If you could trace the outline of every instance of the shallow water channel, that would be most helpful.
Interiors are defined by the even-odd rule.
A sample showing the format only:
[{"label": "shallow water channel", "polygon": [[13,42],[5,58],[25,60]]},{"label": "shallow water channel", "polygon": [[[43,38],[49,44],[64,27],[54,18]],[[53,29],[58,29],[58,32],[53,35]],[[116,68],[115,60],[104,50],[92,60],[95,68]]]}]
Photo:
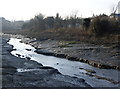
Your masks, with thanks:
[{"label": "shallow water channel", "polygon": [[[32,60],[36,61],[40,63],[44,66],[48,66],[52,67],[56,69],[58,69],[59,72],[65,75],[74,76],[79,78],[83,78],[87,83],[93,87],[118,87],[118,86],[120,83],[118,83],[119,81],[119,77],[120,71],[112,69],[100,69],[89,65],[85,63],[75,61],[71,61],[63,58],[59,58],[51,56],[47,56],[39,54],[33,51],[37,50],[33,47],[27,44],[19,42],[21,41],[21,39],[11,38],[8,43],[14,46],[14,48],[12,48],[17,50],[14,50],[10,53],[13,54],[15,56],[23,58],[25,58],[27,61],[29,57],[31,61]],[[18,69],[18,72],[22,72],[29,71],[31,70],[22,69]]]}]

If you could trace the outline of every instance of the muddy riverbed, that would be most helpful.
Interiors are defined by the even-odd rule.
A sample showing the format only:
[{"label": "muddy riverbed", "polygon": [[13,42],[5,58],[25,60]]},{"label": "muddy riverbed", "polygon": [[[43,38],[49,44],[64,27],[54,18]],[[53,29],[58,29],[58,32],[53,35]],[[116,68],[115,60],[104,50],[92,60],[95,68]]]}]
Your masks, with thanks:
[{"label": "muddy riverbed", "polygon": [[[44,56],[46,55],[39,54],[34,51],[37,50],[33,47],[27,44],[23,43],[21,43],[21,39],[11,38],[9,42],[8,43],[12,45],[13,45],[13,49],[14,49],[11,53],[15,56],[19,57],[20,58],[25,58],[27,60],[33,60],[37,62],[43,64],[41,65],[47,66],[54,67],[52,68],[58,69],[58,71],[64,75],[74,76],[75,77],[79,78],[83,78],[87,83],[93,87],[118,87],[119,83],[119,77],[120,71],[113,69],[102,69],[95,67],[91,66],[88,64],[82,62],[72,61],[68,60],[64,58],[60,58],[52,56],[48,55],[50,56]],[[20,72],[29,71],[33,71],[29,69],[24,69],[20,68],[16,71]],[[48,45],[47,42],[46,45]],[[48,49],[47,46],[46,48]],[[44,49],[46,50],[45,47]],[[42,46],[41,47],[42,49]],[[43,51],[44,53],[44,50]]]},{"label": "muddy riverbed", "polygon": [[[37,88],[39,87],[43,89],[45,88],[45,89],[49,87],[86,87],[86,89],[92,89],[89,87],[91,86],[87,84],[84,79],[75,77],[71,77],[66,75],[62,75],[58,70],[48,66],[44,66],[40,63],[37,62],[33,60],[27,60],[24,58],[17,57],[11,54],[10,52],[14,50],[12,45],[8,44],[8,39],[2,37],[2,39],[0,36],[1,42],[0,40],[1,49],[0,54],[2,57],[2,88],[9,89],[11,88],[12,89],[20,88],[25,89],[27,88],[32,89],[37,87]],[[20,45],[19,43],[18,45]]]}]

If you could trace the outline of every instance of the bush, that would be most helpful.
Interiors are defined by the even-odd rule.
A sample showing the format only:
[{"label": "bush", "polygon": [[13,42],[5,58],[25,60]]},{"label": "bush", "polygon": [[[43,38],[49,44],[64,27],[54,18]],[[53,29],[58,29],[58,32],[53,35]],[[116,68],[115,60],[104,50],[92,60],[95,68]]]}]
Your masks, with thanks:
[{"label": "bush", "polygon": [[97,16],[99,17],[95,17],[92,21],[90,27],[91,32],[96,36],[100,36],[105,34],[109,32],[110,28],[110,22],[108,18],[109,17],[104,16],[106,17]]},{"label": "bush", "polygon": [[90,32],[96,36],[102,36],[112,34],[116,34],[117,32],[117,35],[120,31],[119,28],[120,30],[120,22],[117,20],[113,18],[111,18],[108,16],[100,16],[93,18],[90,25],[89,30],[90,28]]}]

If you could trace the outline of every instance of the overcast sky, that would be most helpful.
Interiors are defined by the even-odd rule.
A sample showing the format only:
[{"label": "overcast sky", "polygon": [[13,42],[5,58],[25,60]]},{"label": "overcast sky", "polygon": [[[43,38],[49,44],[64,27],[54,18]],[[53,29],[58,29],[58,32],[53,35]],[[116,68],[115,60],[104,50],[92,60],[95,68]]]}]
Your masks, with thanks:
[{"label": "overcast sky", "polygon": [[88,17],[92,16],[93,13],[98,15],[104,13],[109,15],[112,11],[113,7],[115,7],[120,0],[0,0],[0,17],[4,17],[9,20],[27,20],[35,16],[36,14],[41,13],[45,15],[46,16],[55,16],[57,12],[58,13],[63,17],[64,17],[74,14],[72,13],[77,13],[77,16]]}]

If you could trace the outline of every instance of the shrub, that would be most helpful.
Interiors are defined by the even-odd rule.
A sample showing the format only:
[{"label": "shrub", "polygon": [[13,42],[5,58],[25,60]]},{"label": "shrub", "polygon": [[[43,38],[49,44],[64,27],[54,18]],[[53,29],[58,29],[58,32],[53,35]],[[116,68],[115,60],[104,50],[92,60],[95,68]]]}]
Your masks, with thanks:
[{"label": "shrub", "polygon": [[102,36],[112,34],[116,34],[120,33],[120,29],[119,31],[120,27],[120,22],[114,18],[110,18],[109,16],[105,16],[99,15],[101,16],[98,16],[92,19],[89,29],[91,30],[88,30],[92,33],[90,34],[94,34],[96,36]]},{"label": "shrub", "polygon": [[106,17],[97,16],[99,17],[95,17],[92,21],[90,27],[91,32],[96,36],[100,36],[105,34],[109,32],[110,26],[110,22],[108,18],[109,17],[104,16]]}]

